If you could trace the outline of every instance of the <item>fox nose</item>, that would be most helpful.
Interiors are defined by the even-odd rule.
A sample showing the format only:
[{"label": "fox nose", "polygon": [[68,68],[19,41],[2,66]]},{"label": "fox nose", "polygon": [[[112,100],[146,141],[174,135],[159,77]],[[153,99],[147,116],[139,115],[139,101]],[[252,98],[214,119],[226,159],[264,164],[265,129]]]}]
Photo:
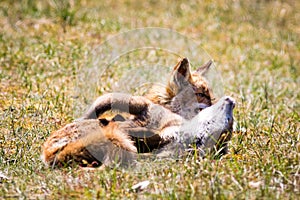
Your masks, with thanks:
[{"label": "fox nose", "polygon": [[226,98],[225,96],[225,101],[229,103],[231,106],[232,104],[232,108],[234,108],[236,103],[235,104],[235,100],[231,97],[227,96]]}]

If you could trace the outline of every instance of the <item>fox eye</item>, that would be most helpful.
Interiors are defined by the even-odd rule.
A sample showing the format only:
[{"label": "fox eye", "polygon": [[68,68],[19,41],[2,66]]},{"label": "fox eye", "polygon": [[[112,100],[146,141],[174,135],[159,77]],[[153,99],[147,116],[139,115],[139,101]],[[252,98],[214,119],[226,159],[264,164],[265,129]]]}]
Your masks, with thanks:
[{"label": "fox eye", "polygon": [[211,100],[211,97],[203,93],[195,93],[196,96],[201,98],[205,98],[209,100]]},{"label": "fox eye", "polygon": [[195,93],[196,96],[201,97],[206,97],[206,95],[202,93]]}]

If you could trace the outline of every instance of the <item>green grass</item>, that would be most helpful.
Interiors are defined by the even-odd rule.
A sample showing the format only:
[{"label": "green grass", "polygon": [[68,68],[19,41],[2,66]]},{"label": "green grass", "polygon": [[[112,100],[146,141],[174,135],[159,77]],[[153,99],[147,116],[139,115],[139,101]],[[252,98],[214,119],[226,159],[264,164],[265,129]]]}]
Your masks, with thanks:
[{"label": "green grass", "polygon": [[[102,4],[97,1],[38,1],[21,0],[0,2],[0,171],[9,178],[0,178],[0,196],[6,198],[82,198],[86,199],[107,197],[115,199],[130,198],[187,199],[191,198],[206,199],[298,199],[300,194],[300,68],[300,2],[295,0],[281,1],[202,1],[196,2],[124,1]],[[74,119],[73,106],[79,98],[74,95],[77,71],[84,67],[92,49],[112,35],[125,31],[145,26],[171,28],[201,43],[202,47],[213,57],[224,80],[225,94],[233,96],[238,102],[234,114],[238,126],[230,144],[230,154],[218,160],[208,159],[197,159],[141,161],[139,167],[132,169],[107,169],[100,171],[90,171],[68,168],[52,170],[44,166],[40,159],[41,146],[50,133]],[[150,185],[143,191],[137,194],[130,189],[133,185],[144,180],[150,180]],[[107,89],[103,81],[99,94]]]}]

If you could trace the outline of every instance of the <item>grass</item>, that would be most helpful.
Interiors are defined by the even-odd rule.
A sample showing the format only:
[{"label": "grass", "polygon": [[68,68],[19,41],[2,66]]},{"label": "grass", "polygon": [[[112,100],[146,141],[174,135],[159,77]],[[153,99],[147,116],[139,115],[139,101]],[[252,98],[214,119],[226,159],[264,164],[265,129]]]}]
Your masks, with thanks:
[{"label": "grass", "polygon": [[[297,0],[279,1],[189,1],[164,2],[156,1],[112,1],[102,4],[97,1],[38,1],[21,0],[0,2],[0,136],[0,197],[5,198],[111,198],[115,199],[126,198],[190,199],[298,199],[300,192],[300,78],[300,11],[300,4]],[[237,124],[237,130],[234,134],[230,144],[230,154],[218,160],[186,158],[178,161],[168,160],[141,161],[140,166],[133,169],[106,169],[102,171],[90,171],[68,168],[52,170],[44,166],[40,159],[41,146],[50,133],[74,119],[74,105],[79,97],[74,96],[77,70],[84,68],[92,49],[111,36],[120,32],[149,26],[171,28],[201,43],[202,47],[211,55],[223,77],[225,94],[233,96],[238,103],[234,113]],[[136,193],[131,190],[132,185],[148,179],[151,183],[143,192]],[[109,89],[104,88],[111,83],[101,82],[102,88],[98,88],[99,95]]]}]

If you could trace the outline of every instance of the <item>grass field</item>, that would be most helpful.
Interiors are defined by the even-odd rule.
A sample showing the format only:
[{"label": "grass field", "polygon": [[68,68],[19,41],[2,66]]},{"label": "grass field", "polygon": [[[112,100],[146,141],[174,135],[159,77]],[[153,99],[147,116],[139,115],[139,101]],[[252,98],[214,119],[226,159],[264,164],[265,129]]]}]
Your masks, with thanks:
[{"label": "grass field", "polygon": [[[0,198],[48,198],[52,199],[67,198],[80,198],[84,199],[105,198],[119,199],[123,198],[178,199],[299,199],[300,191],[300,2],[296,0],[278,1],[222,1],[137,1],[109,1],[101,3],[97,1],[32,1],[28,0],[10,1],[0,1],[0,158]],[[210,158],[202,159],[188,158],[176,161],[171,159],[144,161],[135,169],[107,169],[95,171],[88,171],[77,168],[50,169],[44,166],[40,159],[41,146],[50,133],[74,119],[73,106],[77,99],[73,96],[76,82],[76,72],[84,66],[92,49],[103,42],[109,37],[120,32],[142,27],[160,27],[173,29],[196,41],[200,41],[201,45],[215,61],[217,68],[222,74],[225,94],[233,96],[238,103],[234,113],[238,128],[231,139],[229,155],[216,160]],[[131,190],[132,185],[148,179],[151,183],[144,191],[137,193]],[[98,94],[106,91],[104,82]]]}]

